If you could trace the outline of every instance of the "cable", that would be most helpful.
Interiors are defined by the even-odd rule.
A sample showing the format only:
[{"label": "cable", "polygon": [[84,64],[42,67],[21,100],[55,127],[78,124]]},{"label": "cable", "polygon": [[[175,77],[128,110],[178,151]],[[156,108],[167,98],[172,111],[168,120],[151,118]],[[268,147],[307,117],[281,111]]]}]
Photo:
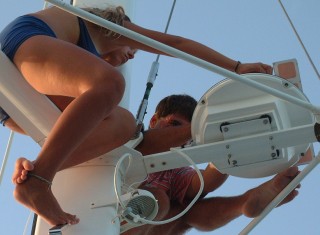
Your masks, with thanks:
[{"label": "cable", "polygon": [[[136,132],[134,136],[134,138],[140,137],[139,136],[139,135],[143,127],[143,122],[145,114],[147,109],[149,96],[158,72],[159,66],[159,62],[160,54],[158,54],[156,58],[156,61],[154,61],[151,67],[149,74],[145,92],[136,116],[136,126],[137,124]],[[174,0],[172,6],[167,23],[164,33],[167,33],[167,31],[169,27],[173,12],[176,2],[176,0]]]},{"label": "cable", "polygon": [[[125,159],[129,157],[130,159],[131,157],[132,156],[128,153],[127,153],[123,155],[119,160],[116,165],[114,173],[114,187],[117,200],[120,204],[120,206],[124,209],[126,207],[123,202],[120,198],[119,192],[121,189],[119,191],[118,184],[118,176],[117,178],[119,170],[119,169],[122,163]],[[126,170],[127,172],[127,169]]]},{"label": "cable", "polygon": [[284,6],[281,1],[282,0],[278,0],[280,5],[286,16],[296,36],[306,55],[310,63],[313,68],[313,69],[318,77],[318,79],[320,79],[320,75],[310,56],[299,35],[295,27],[286,10]]},{"label": "cable", "polygon": [[[127,175],[127,174],[132,162],[132,158],[130,154],[129,158],[129,162],[127,168],[126,166],[125,174],[123,175]],[[123,181],[123,185],[126,186],[127,185],[124,177]]]},{"label": "cable", "polygon": [[0,185],[1,185],[5,169],[9,155],[11,148],[14,135],[14,133],[15,132],[11,131],[9,136],[7,145],[3,160],[0,172]]},{"label": "cable", "polygon": [[[199,190],[197,194],[187,207],[180,213],[177,215],[169,219],[161,221],[152,221],[141,218],[137,218],[137,220],[149,224],[156,225],[160,225],[172,222],[173,221],[178,219],[188,212],[193,205],[194,205],[201,195],[204,187],[204,182],[203,177],[199,169],[189,156],[184,153],[179,149],[176,149],[174,148],[170,150],[176,152],[179,154],[183,157],[193,166],[197,173],[199,177],[200,182],[200,186]],[[131,216],[136,217],[138,216],[133,214],[134,213],[129,213]]]},{"label": "cable", "polygon": [[178,219],[188,212],[190,209],[195,203],[198,200],[202,193],[204,186],[204,182],[203,177],[199,169],[189,156],[184,153],[179,149],[174,148],[170,150],[176,152],[179,154],[183,157],[193,166],[197,173],[199,177],[200,183],[200,187],[198,192],[194,198],[190,203],[182,212],[175,216],[169,219],[161,221],[155,221],[149,220],[142,218],[138,215],[132,213],[124,204],[121,198],[120,199],[117,183],[117,177],[120,166],[124,160],[126,158],[130,156],[129,154],[126,154],[121,157],[116,166],[114,176],[114,181],[115,193],[118,201],[123,210],[133,218],[137,220],[146,224],[159,225],[166,224]]},{"label": "cable", "polygon": [[[175,9],[176,0],[174,0],[173,3],[169,16],[166,27],[164,33],[166,34],[168,30],[171,20],[173,13],[174,7]],[[158,54],[156,60],[157,63],[160,57],[160,54]]]},{"label": "cable", "polygon": [[31,219],[31,217],[33,214],[34,213],[30,210],[26,223],[24,229],[23,235],[26,235],[28,227],[28,225]]},{"label": "cable", "polygon": [[133,183],[127,186],[127,191],[130,191],[131,189],[131,191],[136,189],[134,186],[138,184],[139,185],[144,182],[147,178],[146,176],[146,178],[140,181],[136,182]]},{"label": "cable", "polygon": [[122,215],[118,213],[119,208],[119,204],[120,202],[120,206],[123,208],[125,208],[125,206],[120,198],[119,192],[121,189],[119,191],[118,185],[118,175],[119,169],[122,163],[125,159],[129,157],[130,158],[129,161],[128,167],[126,169],[125,173],[127,173],[127,171],[130,165],[131,161],[131,155],[128,153],[126,153],[120,158],[115,167],[114,174],[114,189],[116,196],[117,202],[119,202],[119,203],[116,203],[116,207],[115,210],[116,210],[118,214],[117,215],[113,220],[114,221],[116,221],[114,220]]}]

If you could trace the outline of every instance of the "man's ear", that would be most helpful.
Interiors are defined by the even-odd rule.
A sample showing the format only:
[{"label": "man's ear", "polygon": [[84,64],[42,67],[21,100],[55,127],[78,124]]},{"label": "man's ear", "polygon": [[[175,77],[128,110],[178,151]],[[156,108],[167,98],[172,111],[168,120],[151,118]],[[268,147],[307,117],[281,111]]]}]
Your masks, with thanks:
[{"label": "man's ear", "polygon": [[157,115],[155,114],[154,114],[151,119],[149,125],[149,126],[152,130],[156,125],[158,121]]}]

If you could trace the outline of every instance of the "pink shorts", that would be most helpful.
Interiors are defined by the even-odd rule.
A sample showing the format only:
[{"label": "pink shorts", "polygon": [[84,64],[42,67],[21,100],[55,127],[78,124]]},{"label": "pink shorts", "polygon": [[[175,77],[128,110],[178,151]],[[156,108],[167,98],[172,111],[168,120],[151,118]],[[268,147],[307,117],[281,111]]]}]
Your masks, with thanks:
[{"label": "pink shorts", "polygon": [[188,200],[185,199],[185,195],[194,175],[197,173],[193,168],[189,167],[180,168],[149,174],[147,180],[142,183],[139,187],[160,188],[164,190],[170,199],[170,201],[177,200],[180,204],[184,205]]}]

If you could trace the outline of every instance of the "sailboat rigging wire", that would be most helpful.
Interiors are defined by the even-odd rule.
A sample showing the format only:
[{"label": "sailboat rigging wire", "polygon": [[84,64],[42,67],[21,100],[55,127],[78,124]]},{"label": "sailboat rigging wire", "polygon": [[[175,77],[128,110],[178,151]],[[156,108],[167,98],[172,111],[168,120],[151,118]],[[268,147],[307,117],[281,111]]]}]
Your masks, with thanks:
[{"label": "sailboat rigging wire", "polygon": [[304,51],[310,63],[313,68],[313,69],[318,77],[318,79],[320,79],[320,75],[310,56],[299,35],[294,25],[285,8],[281,1],[282,0],[278,0],[280,5],[286,16],[296,36]]},{"label": "sailboat rigging wire", "polygon": [[1,185],[6,165],[9,155],[11,148],[12,143],[14,135],[14,132],[12,131],[11,130],[7,145],[3,160],[0,172],[0,185]]},{"label": "sailboat rigging wire", "polygon": [[296,188],[300,183],[320,162],[320,151],[317,156],[294,178],[276,197],[272,200],[259,216],[255,217],[239,234],[240,235],[247,235],[270,213],[272,209],[274,209],[280,202],[284,200],[286,196]]},{"label": "sailboat rigging wire", "polygon": [[33,214],[34,213],[30,210],[26,223],[24,228],[23,235],[26,235],[27,233],[28,226],[30,222],[31,218],[31,217]]},{"label": "sailboat rigging wire", "polygon": [[[175,8],[176,0],[174,0],[171,10],[169,16],[166,26],[164,33],[166,34],[168,30],[171,20],[174,8]],[[158,54],[156,59],[157,63],[160,57],[160,54]]]},{"label": "sailboat rigging wire", "polygon": [[[141,131],[143,127],[143,122],[145,114],[147,109],[149,96],[158,72],[159,64],[158,62],[160,57],[160,54],[158,54],[155,61],[152,64],[152,66],[150,70],[146,86],[145,92],[138,110],[136,117],[136,122],[137,126],[135,136],[133,137],[138,138]],[[171,20],[173,12],[176,2],[176,0],[174,0],[171,9],[168,19],[165,29],[164,33],[167,33]]]}]

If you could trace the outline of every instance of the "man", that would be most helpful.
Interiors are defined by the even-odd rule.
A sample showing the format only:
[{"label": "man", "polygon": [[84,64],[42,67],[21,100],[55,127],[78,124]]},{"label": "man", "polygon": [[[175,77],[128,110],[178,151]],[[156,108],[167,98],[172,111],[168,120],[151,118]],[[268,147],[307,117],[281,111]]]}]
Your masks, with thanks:
[{"label": "man", "polygon": [[[152,153],[167,151],[172,147],[185,146],[191,139],[191,122],[194,111],[197,105],[197,101],[193,98],[187,95],[171,95],[161,100],[157,106],[155,113],[151,119],[149,124],[150,130],[144,134],[146,135],[143,141],[137,146],[136,150],[140,151],[144,155],[146,155],[148,150]],[[182,205],[193,199],[199,191],[200,185],[200,180],[194,169],[190,167],[183,167],[176,169],[150,174],[147,180],[141,186],[148,188],[161,188],[165,190],[170,198],[170,201],[177,201]],[[223,184],[227,178],[227,175],[220,173],[211,162],[209,163],[205,170],[202,171],[203,178],[205,183],[203,191],[203,195],[213,191]],[[176,132],[172,135],[167,135],[162,138],[160,134],[155,132],[151,133],[151,131],[160,130],[164,132],[169,126],[172,132],[176,126]],[[157,136],[147,136],[151,134],[156,135]],[[150,143],[153,139],[156,143]],[[185,131],[180,131],[182,127]],[[155,149],[160,147],[163,149]]]},{"label": "man", "polygon": [[[171,235],[179,234],[183,234],[189,229],[194,228],[204,231],[211,231],[225,225],[232,220],[237,218],[242,215],[249,217],[257,217],[267,205],[299,172],[296,166],[277,175],[271,180],[241,195],[232,197],[216,197],[201,199],[181,218],[170,223],[158,226],[146,225],[136,227],[122,233],[128,235],[145,234],[143,235],[167,234]],[[158,104],[156,111],[150,122],[150,129],[144,133],[143,141],[135,148],[144,155],[166,151],[173,147],[181,146],[187,143],[191,138],[191,123],[192,115],[197,103],[192,97],[185,95],[173,95],[165,98]],[[159,207],[159,212],[155,220],[162,220],[170,218],[181,212],[198,191],[200,183],[198,177],[192,168],[188,167],[176,169],[150,174],[148,180],[141,184],[139,187],[152,192],[158,201]],[[202,171],[205,184],[205,188],[203,196],[219,187],[227,179],[227,175],[222,174],[216,169],[212,163],[209,163],[206,169]],[[32,163],[22,158],[17,160],[16,170],[13,177],[13,181],[17,183],[23,182],[27,177],[27,172],[33,169]],[[281,204],[289,202],[298,194],[297,190],[293,190],[285,199]],[[210,217],[207,213],[210,207]]]},{"label": "man", "polygon": [[[148,234],[182,234],[193,227],[203,231],[211,231],[220,227],[226,224],[232,220],[242,215],[249,217],[257,217],[271,200],[299,173],[297,168],[293,167],[284,172],[279,174],[269,181],[241,195],[233,197],[220,197],[201,199],[181,218],[168,224],[157,226],[146,225],[139,227],[133,228],[124,233],[125,235]],[[157,106],[155,113],[150,121],[149,130],[145,132],[143,141],[135,148],[144,155],[160,152],[167,151],[172,147],[182,146],[191,139],[191,121],[193,113],[197,103],[193,98],[187,95],[172,95],[164,98]],[[192,168],[188,167],[176,169],[150,174],[146,181],[139,186],[153,193],[158,201],[159,207],[159,211],[156,220],[162,220],[171,218],[182,211],[186,207],[188,202],[197,194],[200,186],[200,182],[198,176]],[[203,196],[213,191],[225,182],[228,176],[219,172],[211,162],[202,172],[204,185]],[[282,204],[289,202],[299,193],[295,190],[285,198]],[[208,207],[214,215],[208,215]]]}]

